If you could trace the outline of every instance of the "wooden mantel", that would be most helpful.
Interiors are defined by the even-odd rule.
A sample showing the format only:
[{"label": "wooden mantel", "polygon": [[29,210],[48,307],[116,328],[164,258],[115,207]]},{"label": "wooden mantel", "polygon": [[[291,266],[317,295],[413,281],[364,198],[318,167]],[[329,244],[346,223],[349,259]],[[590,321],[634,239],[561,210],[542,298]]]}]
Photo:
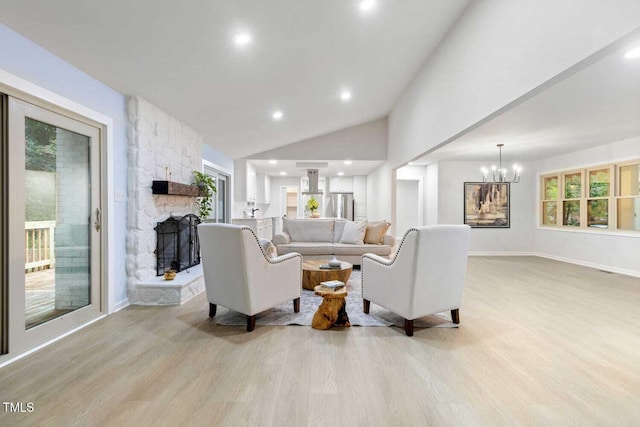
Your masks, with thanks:
[{"label": "wooden mantel", "polygon": [[159,195],[175,195],[184,196],[199,197],[203,196],[203,195],[198,187],[194,185],[184,184],[175,182],[154,180],[152,183],[152,193]]}]

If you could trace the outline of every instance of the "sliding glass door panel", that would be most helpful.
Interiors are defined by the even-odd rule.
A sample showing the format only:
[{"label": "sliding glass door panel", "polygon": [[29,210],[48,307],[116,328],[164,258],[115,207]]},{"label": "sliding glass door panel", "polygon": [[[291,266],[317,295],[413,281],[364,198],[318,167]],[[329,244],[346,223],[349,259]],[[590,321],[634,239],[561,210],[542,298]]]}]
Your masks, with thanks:
[{"label": "sliding glass door panel", "polygon": [[11,97],[9,104],[9,182],[9,241],[11,258],[9,262],[9,298],[11,309],[9,315],[9,350],[30,348],[41,341],[58,336],[100,315],[102,311],[101,282],[100,129],[88,124]]}]

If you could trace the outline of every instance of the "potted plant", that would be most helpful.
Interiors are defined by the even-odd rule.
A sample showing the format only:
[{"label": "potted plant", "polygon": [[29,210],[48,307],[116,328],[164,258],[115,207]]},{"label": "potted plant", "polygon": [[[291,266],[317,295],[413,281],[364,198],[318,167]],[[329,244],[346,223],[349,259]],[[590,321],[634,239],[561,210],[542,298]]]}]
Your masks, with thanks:
[{"label": "potted plant", "polygon": [[199,171],[193,171],[194,178],[192,184],[199,188],[201,196],[195,199],[198,207],[198,215],[203,223],[209,215],[212,209],[213,195],[217,190],[215,182],[211,176]]},{"label": "potted plant", "polygon": [[312,196],[311,196],[306,205],[307,205],[308,210],[311,212],[310,217],[314,218],[318,218],[320,213],[316,213],[317,209],[319,208],[319,204],[317,200]]}]

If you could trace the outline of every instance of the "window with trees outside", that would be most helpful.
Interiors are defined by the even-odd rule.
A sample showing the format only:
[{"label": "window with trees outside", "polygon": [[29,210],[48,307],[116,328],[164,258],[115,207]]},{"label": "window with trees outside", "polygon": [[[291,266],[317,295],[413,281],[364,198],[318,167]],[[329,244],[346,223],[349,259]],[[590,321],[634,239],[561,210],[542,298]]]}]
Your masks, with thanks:
[{"label": "window with trees outside", "polygon": [[575,226],[579,227],[581,224],[581,208],[582,186],[582,171],[562,174],[564,190],[562,200],[562,225],[569,226]]},{"label": "window with trees outside", "polygon": [[640,230],[640,160],[639,162],[618,166],[618,193],[616,198],[617,212],[617,228],[627,230]]},{"label": "window with trees outside", "polygon": [[543,193],[542,198],[542,225],[557,225],[558,217],[558,191],[559,175],[550,175],[542,178],[542,189]]},{"label": "window with trees outside", "polygon": [[611,164],[577,170],[563,171],[542,175],[540,183],[540,222],[542,226],[547,226],[628,230],[640,231],[640,160],[624,164]]}]

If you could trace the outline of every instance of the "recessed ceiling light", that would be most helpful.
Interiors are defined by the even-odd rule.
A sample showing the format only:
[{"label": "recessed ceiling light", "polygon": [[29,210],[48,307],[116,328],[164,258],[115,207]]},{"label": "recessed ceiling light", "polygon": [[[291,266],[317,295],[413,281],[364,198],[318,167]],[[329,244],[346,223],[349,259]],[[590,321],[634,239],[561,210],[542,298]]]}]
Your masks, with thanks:
[{"label": "recessed ceiling light", "polygon": [[627,58],[631,59],[640,58],[640,46],[638,46],[627,51],[624,56]]},{"label": "recessed ceiling light", "polygon": [[252,42],[252,37],[250,33],[246,32],[240,32],[235,34],[234,34],[232,38],[234,43],[238,46],[242,46],[247,45]]},{"label": "recessed ceiling light", "polygon": [[279,110],[274,112],[273,111],[272,118],[275,120],[281,120],[283,117],[283,112]]},{"label": "recessed ceiling light", "polygon": [[337,175],[339,176],[343,176],[344,174],[344,172],[338,172]]},{"label": "recessed ceiling light", "polygon": [[362,0],[361,2],[360,0],[359,6],[360,10],[366,12],[371,10],[375,7],[376,3],[375,0]]},{"label": "recessed ceiling light", "polygon": [[353,163],[352,162],[351,160],[345,160],[344,163],[345,165],[349,165]]},{"label": "recessed ceiling light", "polygon": [[269,164],[277,164],[278,162],[277,160],[273,159],[271,160],[269,160]]},{"label": "recessed ceiling light", "polygon": [[281,170],[280,175],[283,176],[287,175],[287,172],[286,171],[282,171]]},{"label": "recessed ceiling light", "polygon": [[352,97],[352,96],[351,92],[347,91],[343,91],[340,95],[341,100],[345,102],[350,100]]}]

